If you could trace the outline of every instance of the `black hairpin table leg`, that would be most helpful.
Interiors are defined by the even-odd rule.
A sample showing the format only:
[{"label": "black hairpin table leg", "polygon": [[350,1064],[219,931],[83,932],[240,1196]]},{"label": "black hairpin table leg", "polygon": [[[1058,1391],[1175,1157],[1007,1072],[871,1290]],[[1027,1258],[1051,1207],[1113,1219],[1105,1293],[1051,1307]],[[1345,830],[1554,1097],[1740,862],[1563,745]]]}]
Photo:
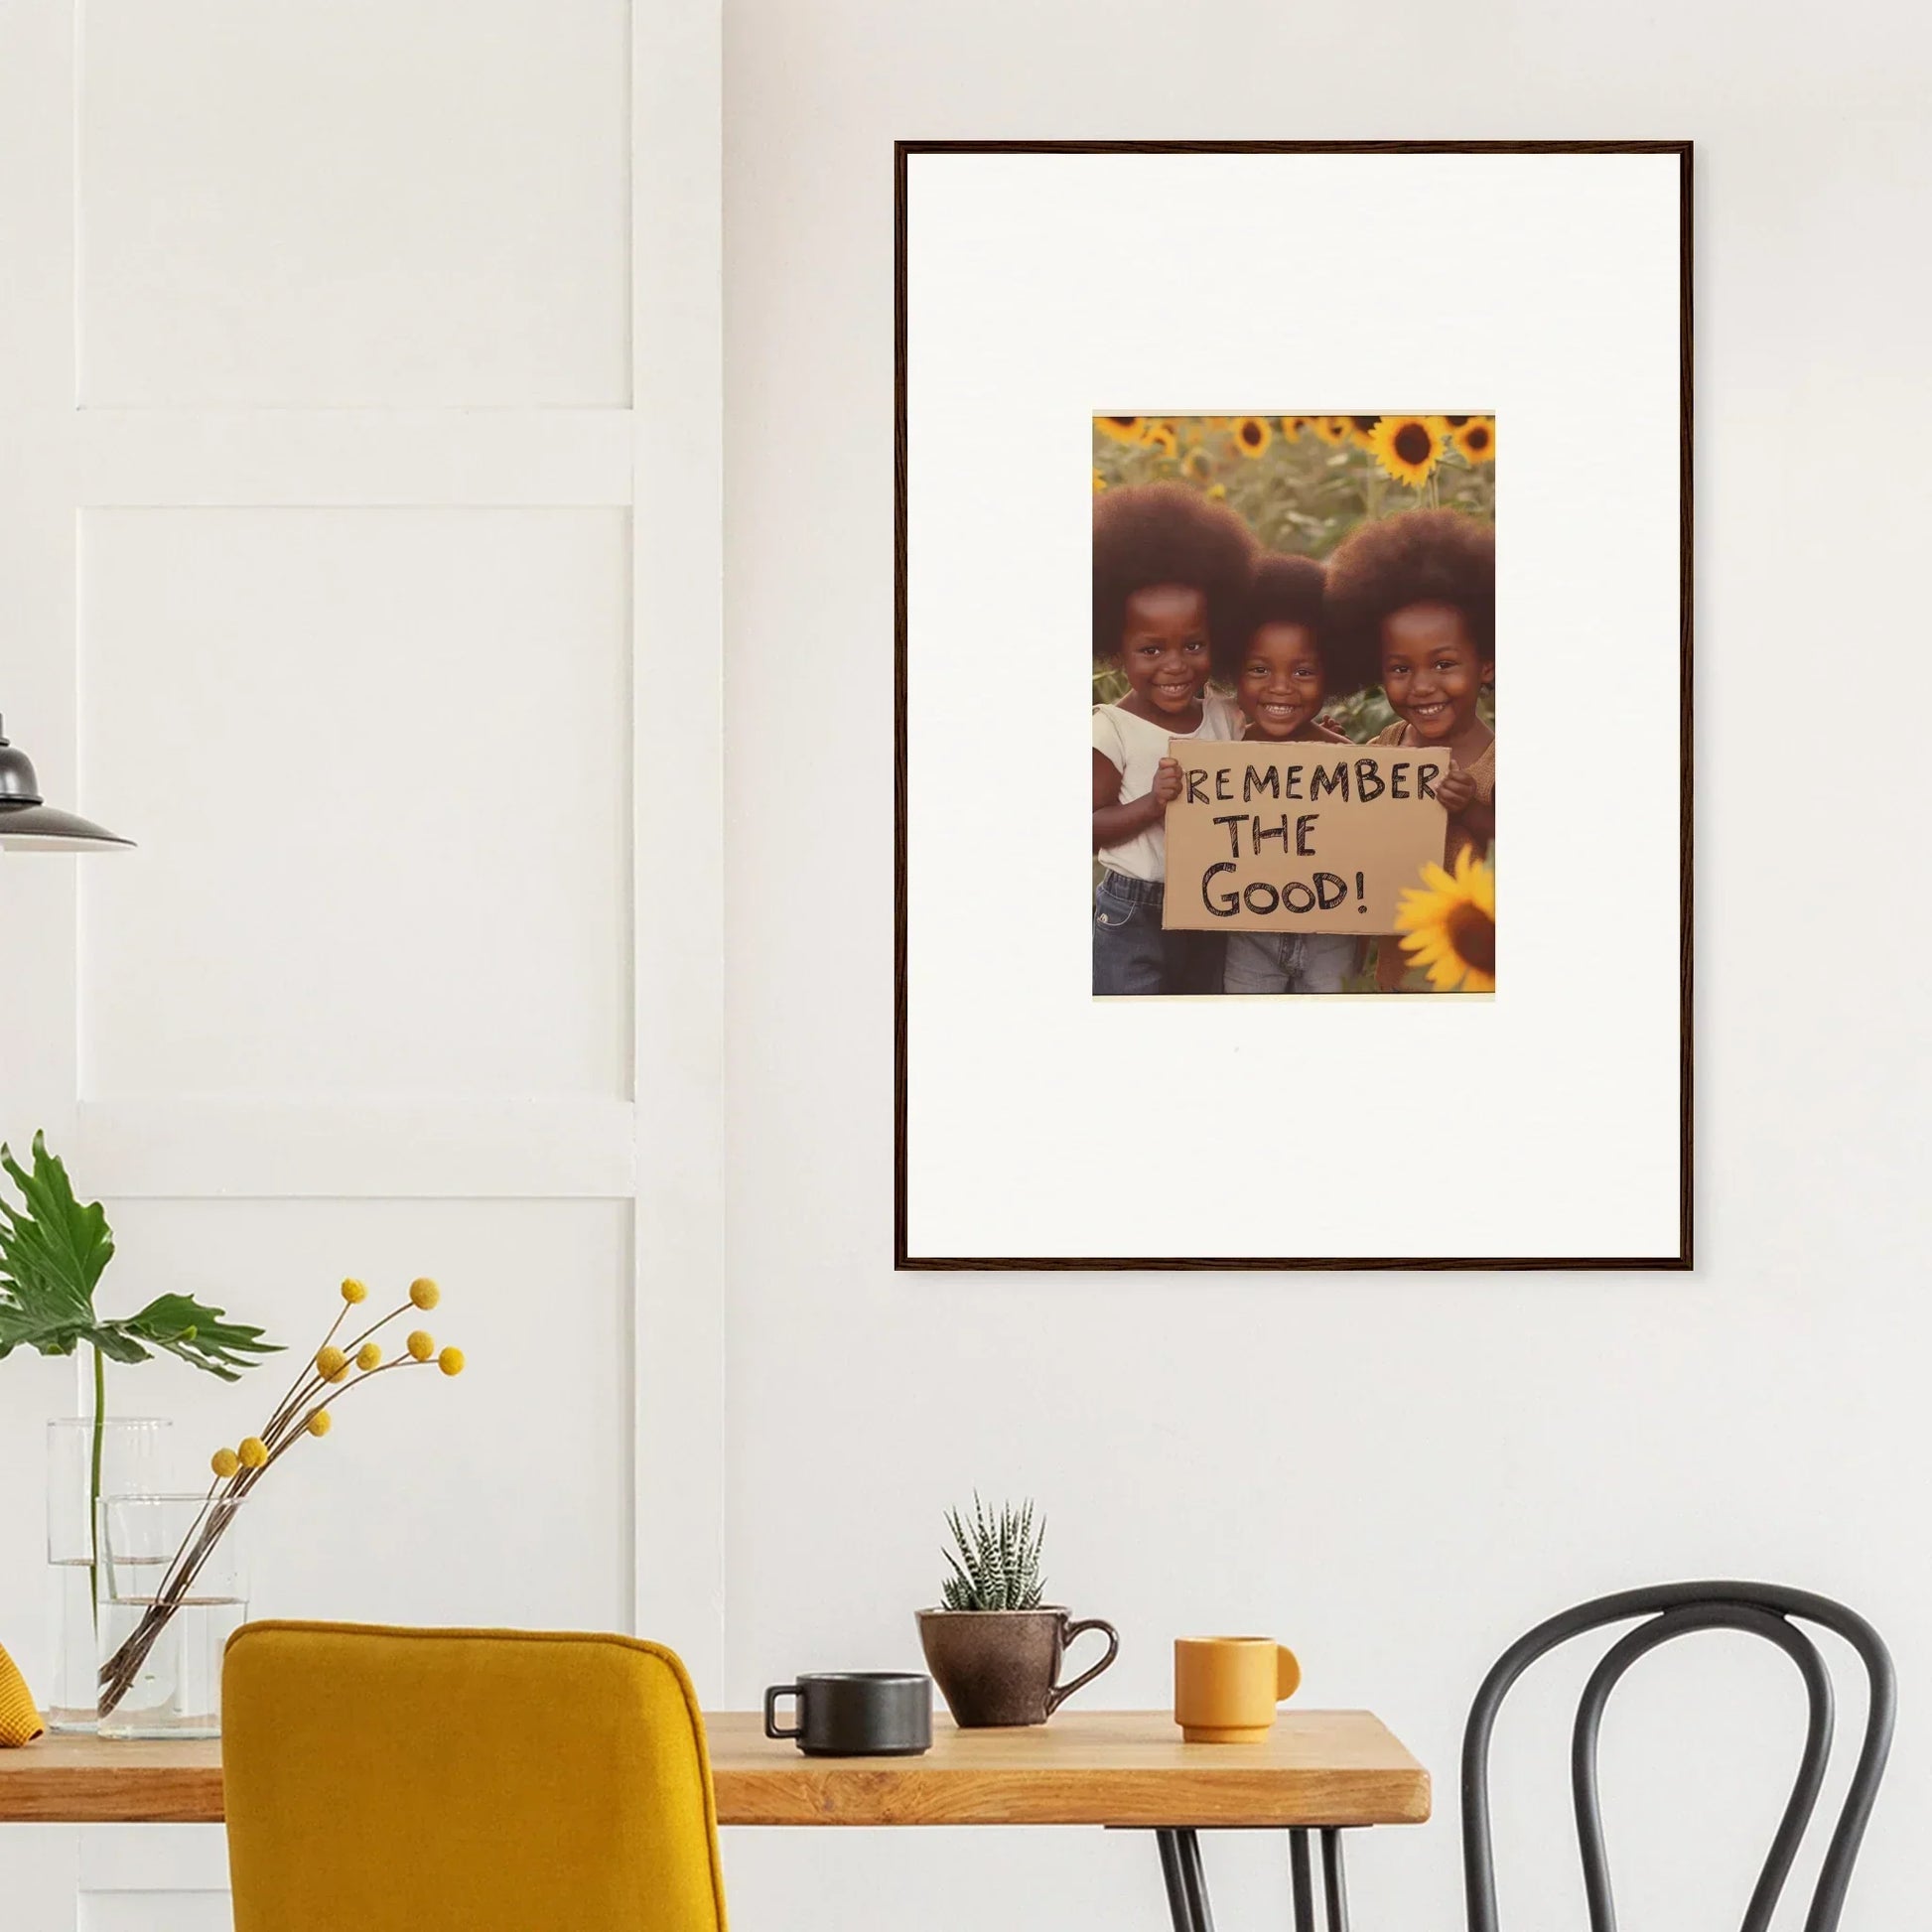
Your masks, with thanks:
[{"label": "black hairpin table leg", "polygon": [[1174,1932],[1214,1932],[1196,1832],[1190,1829],[1159,1829],[1156,1834]]},{"label": "black hairpin table leg", "polygon": [[1338,1829],[1325,1828],[1321,1835],[1327,1932],[1349,1932],[1349,1924],[1342,1852],[1342,1834]]},{"label": "black hairpin table leg", "polygon": [[[1319,1828],[1324,1926],[1317,1928],[1311,1828],[1290,1828],[1289,1837],[1294,1932],[1350,1932],[1343,1860],[1342,1832],[1336,1828]],[[1156,1834],[1173,1932],[1214,1932],[1196,1830],[1184,1828],[1159,1828]]]},{"label": "black hairpin table leg", "polygon": [[1316,1932],[1311,1871],[1308,1830],[1294,1828],[1290,1833],[1290,1859],[1295,1932]]}]

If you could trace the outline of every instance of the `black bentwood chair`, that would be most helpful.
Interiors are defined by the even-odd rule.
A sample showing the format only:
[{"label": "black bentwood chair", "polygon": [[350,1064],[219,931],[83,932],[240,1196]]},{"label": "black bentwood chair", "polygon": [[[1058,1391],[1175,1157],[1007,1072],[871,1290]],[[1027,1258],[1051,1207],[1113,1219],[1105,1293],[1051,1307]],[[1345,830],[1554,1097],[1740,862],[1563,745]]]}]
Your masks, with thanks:
[{"label": "black bentwood chair", "polygon": [[1786,1652],[1803,1678],[1809,1701],[1809,1725],[1796,1779],[1739,1932],[1767,1932],[1799,1845],[1811,1819],[1833,1744],[1833,1695],[1830,1675],[1811,1638],[1789,1620],[1796,1617],[1839,1634],[1860,1654],[1869,1683],[1864,1737],[1804,1922],[1806,1932],[1836,1932],[1852,1870],[1886,1762],[1894,1724],[1895,1682],[1886,1646],[1865,1619],[1827,1598],[1776,1586],[1716,1582],[1663,1586],[1601,1597],[1551,1618],[1524,1635],[1497,1661],[1477,1693],[1465,1730],[1461,1784],[1468,1932],[1498,1932],[1487,1786],[1489,1740],[1503,1697],[1530,1664],[1573,1636],[1636,1617],[1648,1618],[1612,1644],[1589,1677],[1578,1710],[1572,1740],[1572,1783],[1591,1932],[1616,1932],[1598,1803],[1596,1758],[1598,1731],[1608,1696],[1628,1666],[1662,1643],[1688,1632],[1725,1627],[1762,1637]]}]

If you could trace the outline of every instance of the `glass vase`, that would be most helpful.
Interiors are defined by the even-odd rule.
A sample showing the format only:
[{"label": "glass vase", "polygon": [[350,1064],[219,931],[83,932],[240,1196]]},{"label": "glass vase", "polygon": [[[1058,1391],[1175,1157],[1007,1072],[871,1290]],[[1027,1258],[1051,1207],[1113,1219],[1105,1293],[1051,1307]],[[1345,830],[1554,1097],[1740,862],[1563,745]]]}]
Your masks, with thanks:
[{"label": "glass vase", "polygon": [[247,1588],[241,1501],[210,1493],[103,1496],[99,1507],[102,1592],[99,1643],[98,1734],[115,1738],[176,1738],[219,1736],[222,1658],[227,1639],[247,1617]]},{"label": "glass vase", "polygon": [[[96,1494],[153,1492],[165,1487],[164,1455],[170,1424],[164,1419],[106,1417],[97,1438],[93,1417],[56,1419],[48,1424],[47,1544],[55,1653],[47,1720],[52,1731],[90,1731],[95,1728],[99,1615],[93,1500]],[[96,1449],[100,1473],[95,1481]]]}]

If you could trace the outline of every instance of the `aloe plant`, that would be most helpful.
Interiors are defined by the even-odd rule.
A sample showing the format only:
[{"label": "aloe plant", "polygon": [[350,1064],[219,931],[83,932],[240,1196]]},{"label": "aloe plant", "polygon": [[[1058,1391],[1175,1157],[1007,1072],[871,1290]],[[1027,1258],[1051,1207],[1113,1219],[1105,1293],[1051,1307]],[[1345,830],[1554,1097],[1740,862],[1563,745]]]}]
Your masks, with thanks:
[{"label": "aloe plant", "polygon": [[951,1571],[942,1585],[942,1602],[947,1609],[977,1611],[1028,1610],[1039,1607],[1044,1589],[1040,1566],[1045,1520],[1035,1526],[1035,1504],[1030,1500],[1018,1508],[1009,1503],[990,1515],[975,1490],[970,1525],[955,1508],[945,1516],[956,1547],[942,1552]]}]

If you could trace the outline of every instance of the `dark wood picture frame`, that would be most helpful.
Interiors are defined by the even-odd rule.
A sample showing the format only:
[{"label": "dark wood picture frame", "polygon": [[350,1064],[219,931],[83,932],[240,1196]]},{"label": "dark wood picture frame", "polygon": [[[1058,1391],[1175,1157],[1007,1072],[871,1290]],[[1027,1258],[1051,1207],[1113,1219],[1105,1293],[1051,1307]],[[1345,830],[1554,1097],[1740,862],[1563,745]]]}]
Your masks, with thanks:
[{"label": "dark wood picture frame", "polygon": [[[1694,1059],[1693,1033],[1694,911],[1693,674],[1693,144],[1689,141],[898,141],[895,148],[895,1268],[901,1271],[1688,1271],[1694,1267]],[[1680,513],[1679,548],[1680,717],[1679,1062],[1680,1080],[1679,1249],[1675,1256],[1544,1257],[939,1257],[908,1254],[907,1150],[908,1015],[907,988],[907,162],[919,154],[1630,154],[1675,155],[1679,162],[1679,251]]]}]

